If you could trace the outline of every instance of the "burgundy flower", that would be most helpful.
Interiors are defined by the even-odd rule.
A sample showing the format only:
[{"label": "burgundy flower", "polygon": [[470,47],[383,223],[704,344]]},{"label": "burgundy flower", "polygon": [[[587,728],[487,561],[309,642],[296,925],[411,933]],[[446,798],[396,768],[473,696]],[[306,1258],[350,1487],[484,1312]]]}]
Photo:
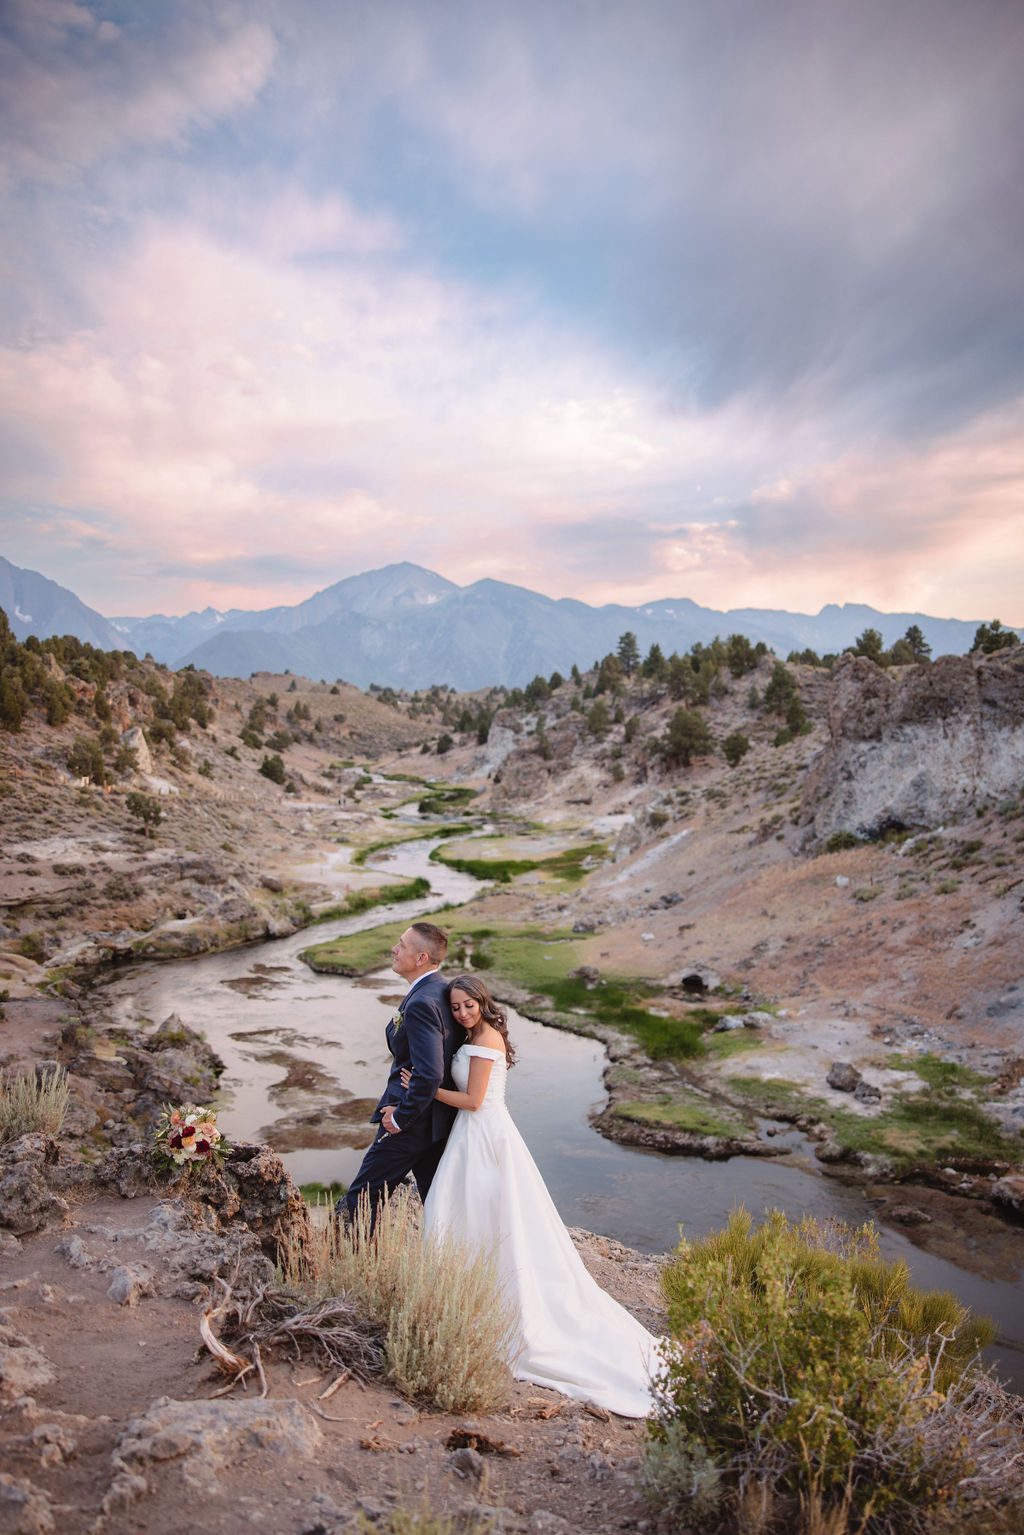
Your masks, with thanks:
[{"label": "burgundy flower", "polygon": [[194,1148],[196,1153],[201,1156],[207,1155],[211,1149],[210,1142],[204,1139],[197,1140]]}]

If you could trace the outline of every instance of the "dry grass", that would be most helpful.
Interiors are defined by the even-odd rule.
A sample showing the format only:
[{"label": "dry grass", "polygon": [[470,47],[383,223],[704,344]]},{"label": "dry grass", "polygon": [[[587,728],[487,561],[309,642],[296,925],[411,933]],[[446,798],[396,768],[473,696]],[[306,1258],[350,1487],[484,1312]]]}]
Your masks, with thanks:
[{"label": "dry grass", "polygon": [[514,1306],[503,1296],[494,1255],[470,1251],[451,1233],[423,1240],[418,1229],[417,1211],[407,1190],[400,1189],[380,1207],[372,1233],[366,1207],[360,1209],[351,1233],[340,1232],[332,1221],[316,1228],[312,1240],[289,1260],[285,1270],[288,1286],[315,1298],[344,1295],[384,1331],[387,1374],[396,1388],[407,1396],[425,1399],[446,1412],[491,1411],[507,1402],[518,1329]]},{"label": "dry grass", "polygon": [[355,1535],[471,1535],[487,1535],[498,1527],[495,1514],[487,1509],[479,1508],[453,1516],[435,1512],[430,1505],[428,1493],[424,1492],[420,1505],[412,1507],[401,1505],[386,1516],[384,1522],[358,1511],[355,1522],[347,1528]]},{"label": "dry grass", "polygon": [[0,1082],[0,1145],[30,1133],[40,1133],[56,1136],[61,1130],[70,1100],[70,1087],[64,1070],[56,1069],[46,1073],[40,1081],[34,1074],[25,1074],[7,1078]]}]

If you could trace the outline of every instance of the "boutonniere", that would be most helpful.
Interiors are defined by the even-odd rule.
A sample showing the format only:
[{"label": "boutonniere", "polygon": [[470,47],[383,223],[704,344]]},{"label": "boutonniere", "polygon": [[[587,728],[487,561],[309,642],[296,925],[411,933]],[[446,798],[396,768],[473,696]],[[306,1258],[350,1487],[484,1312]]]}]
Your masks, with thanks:
[{"label": "boutonniere", "polygon": [[392,1017],[391,1022],[396,1031],[401,1029],[403,1022],[403,1015],[401,1010],[396,1010]]}]

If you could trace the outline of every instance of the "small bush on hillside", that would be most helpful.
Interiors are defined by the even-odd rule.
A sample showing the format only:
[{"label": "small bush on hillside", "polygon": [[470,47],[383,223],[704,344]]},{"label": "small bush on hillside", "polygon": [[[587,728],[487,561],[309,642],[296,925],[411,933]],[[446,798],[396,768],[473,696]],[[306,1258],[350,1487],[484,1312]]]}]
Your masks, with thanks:
[{"label": "small bush on hillside", "polygon": [[151,829],[159,825],[163,815],[162,807],[156,798],[138,791],[133,791],[126,796],[125,805],[129,814],[141,821],[147,837],[151,835]]},{"label": "small bush on hillside", "polygon": [[47,1072],[40,1081],[34,1074],[17,1075],[0,1080],[0,1144],[14,1140],[27,1133],[41,1133],[57,1136],[62,1128],[70,1097],[70,1090],[66,1073],[59,1069]]},{"label": "small bush on hillside", "polygon": [[750,749],[751,744],[746,734],[737,731],[726,737],[722,743],[722,750],[730,767],[736,767]]},{"label": "small bush on hillside", "polygon": [[68,751],[67,764],[69,772],[76,778],[84,778],[98,785],[104,785],[106,774],[102,745],[96,737],[78,737]]},{"label": "small bush on hillside", "polygon": [[825,852],[832,853],[852,849],[863,845],[861,838],[851,831],[847,830],[839,830],[830,835],[825,844]]},{"label": "small bush on hillside", "polygon": [[269,756],[265,756],[258,770],[260,774],[272,782],[281,785],[285,782],[285,769],[282,758],[277,754]]},{"label": "small bush on hillside", "polygon": [[648,1497],[675,1520],[708,1533],[755,1529],[762,1535],[890,1535],[959,1530],[1011,1530],[1024,1507],[1024,1478],[1013,1460],[1022,1447],[1009,1402],[976,1363],[977,1348],[992,1340],[994,1328],[975,1320],[951,1295],[914,1290],[904,1264],[881,1262],[872,1231],[806,1221],[796,1228],[776,1211],[756,1233],[746,1211],[734,1214],[726,1230],[696,1244],[683,1241],[664,1279],[673,1340],[656,1386],[659,1402],[645,1476]]}]

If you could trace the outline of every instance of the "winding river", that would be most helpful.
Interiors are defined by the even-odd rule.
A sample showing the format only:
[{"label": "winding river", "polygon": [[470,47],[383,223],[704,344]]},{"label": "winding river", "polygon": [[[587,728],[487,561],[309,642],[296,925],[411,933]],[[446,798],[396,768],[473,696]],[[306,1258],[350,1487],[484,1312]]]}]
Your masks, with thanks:
[{"label": "winding river", "polygon": [[[377,1099],[388,1069],[382,1024],[404,988],[390,972],[384,952],[380,972],[355,980],[314,974],[297,956],[312,943],[434,910],[440,902],[462,903],[478,885],[471,877],[427,861],[435,840],[404,844],[387,857],[387,872],[428,876],[434,893],[427,901],[381,908],[286,938],[224,953],[115,971],[98,983],[97,996],[110,1023],[136,1027],[174,1013],[202,1033],[226,1062],[220,1122],[231,1139],[274,1141],[274,1127],[316,1105],[346,1097]],[[509,1079],[509,1104],[565,1222],[607,1235],[644,1252],[662,1252],[676,1245],[681,1231],[694,1238],[723,1225],[734,1206],[745,1205],[756,1217],[775,1206],[794,1218],[836,1216],[856,1226],[873,1217],[861,1188],[824,1176],[798,1133],[782,1141],[790,1147],[786,1158],[708,1162],[617,1145],[600,1137],[588,1123],[588,1111],[603,1100],[604,1051],[598,1043],[540,1025],[510,1010],[510,1028],[519,1060]],[[1001,1377],[1024,1391],[1024,1280],[989,1280],[917,1249],[900,1231],[882,1227],[879,1241],[885,1257],[905,1259],[918,1284],[952,1290],[974,1310],[995,1318],[1002,1336],[991,1353]],[[286,1150],[284,1160],[298,1183],[349,1181],[362,1158],[358,1148]]]}]

